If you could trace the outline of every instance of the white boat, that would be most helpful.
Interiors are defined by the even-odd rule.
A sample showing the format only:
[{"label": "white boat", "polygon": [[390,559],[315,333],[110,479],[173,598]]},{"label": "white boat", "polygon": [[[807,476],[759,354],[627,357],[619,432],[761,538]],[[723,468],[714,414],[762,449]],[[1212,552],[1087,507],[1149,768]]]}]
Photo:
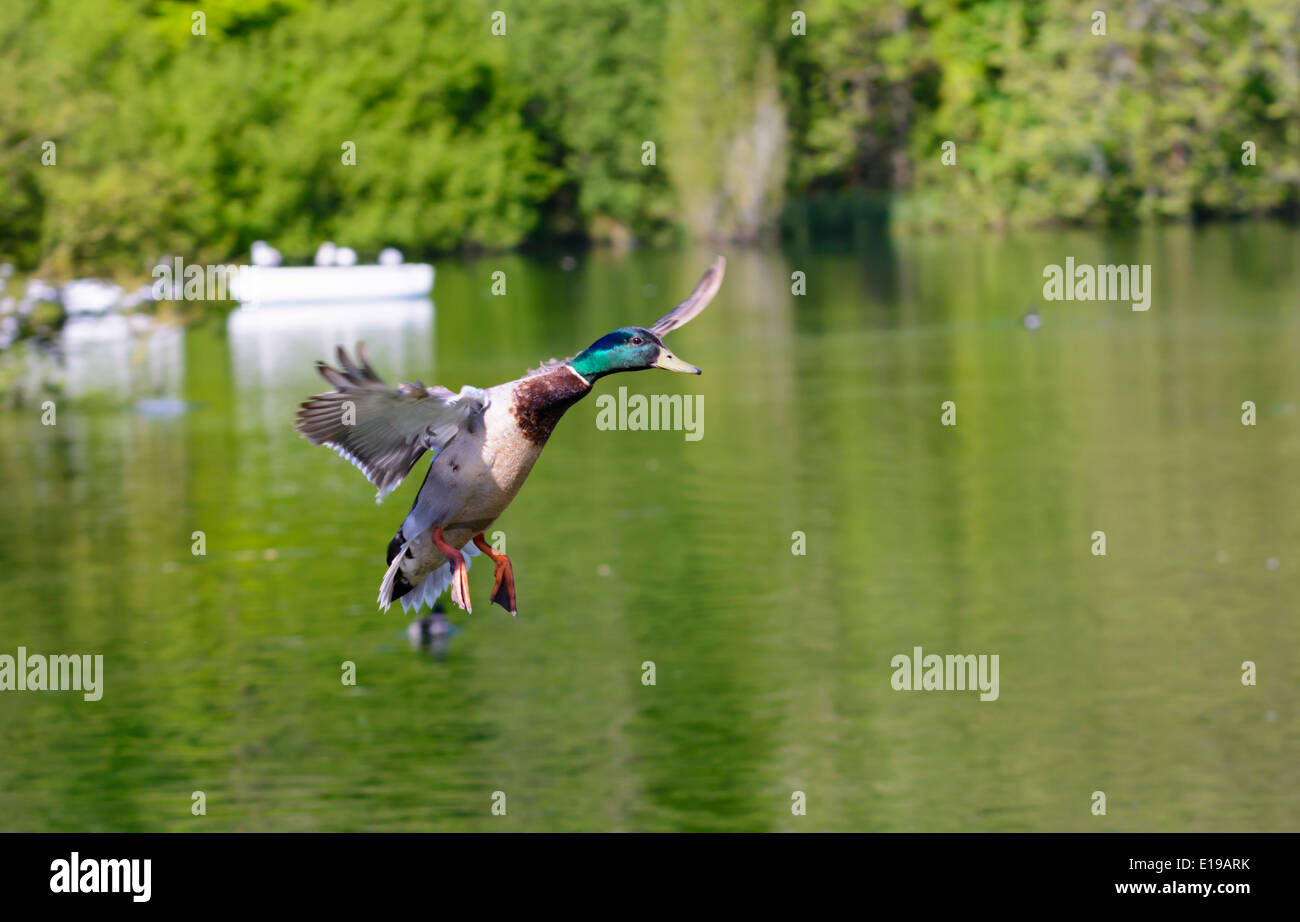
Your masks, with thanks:
[{"label": "white boat", "polygon": [[231,283],[233,296],[240,301],[252,305],[335,302],[364,302],[427,297],[433,289],[435,268],[430,264],[404,263],[396,265],[311,266],[293,267],[258,266],[243,267]]}]

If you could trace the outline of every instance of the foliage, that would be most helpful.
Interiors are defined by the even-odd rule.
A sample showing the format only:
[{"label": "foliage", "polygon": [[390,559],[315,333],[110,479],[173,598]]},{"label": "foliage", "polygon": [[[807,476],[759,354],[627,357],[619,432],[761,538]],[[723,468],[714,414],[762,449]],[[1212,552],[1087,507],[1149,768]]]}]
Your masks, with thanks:
[{"label": "foliage", "polygon": [[[1121,0],[1107,6],[1106,35],[1093,35],[1092,11],[1058,0],[807,0],[797,11],[771,0],[536,0],[506,12],[506,35],[492,33],[493,2],[445,0],[223,0],[204,4],[205,35],[192,34],[194,5],[174,0],[8,0],[0,15],[0,254],[57,274],[94,271],[138,276],[167,253],[205,260],[238,259],[255,239],[267,239],[297,261],[331,238],[369,255],[391,244],[417,255],[464,248],[505,248],[545,238],[663,239],[679,227],[699,236],[751,240],[791,216],[839,215],[865,204],[903,226],[1098,223],[1297,211],[1300,201],[1300,10],[1293,0],[1209,0],[1187,5]],[[956,165],[939,159],[945,141],[956,143]],[[643,142],[656,142],[656,164],[642,163]],[[46,141],[56,143],[57,165],[41,163]],[[1242,164],[1242,144],[1255,144],[1257,165]],[[355,143],[356,165],[344,164],[344,142]],[[805,13],[806,35],[791,27]]]},{"label": "foliage", "polygon": [[559,235],[578,233],[613,239],[623,232],[650,238],[663,235],[677,217],[665,171],[641,164],[642,142],[658,139],[664,97],[660,58],[663,46],[665,6],[664,0],[542,0],[522,9],[512,25],[517,80],[530,91],[526,111],[531,126],[547,144],[548,161],[562,169],[565,185],[551,204],[554,222],[548,230]]},{"label": "foliage", "polygon": [[[1112,223],[1143,219],[1296,211],[1300,198],[1300,10],[1291,0],[1209,0],[1195,4],[1161,4],[1132,0],[1107,4],[1104,36],[1095,34],[1093,10],[1048,0],[995,0],[985,3],[937,0],[874,4],[827,0],[808,9],[831,37],[800,46],[802,125],[797,182],[806,187],[874,186],[895,193],[895,222],[920,225],[967,224]],[[957,165],[944,166],[939,153],[945,140],[957,144]],[[1250,140],[1256,145],[1258,164],[1244,165],[1242,144]]]}]

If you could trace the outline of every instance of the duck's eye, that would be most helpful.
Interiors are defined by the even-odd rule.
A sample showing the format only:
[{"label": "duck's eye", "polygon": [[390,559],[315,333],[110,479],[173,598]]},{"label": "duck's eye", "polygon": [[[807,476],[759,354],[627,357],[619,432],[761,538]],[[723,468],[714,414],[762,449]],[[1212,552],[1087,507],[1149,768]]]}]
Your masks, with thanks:
[{"label": "duck's eye", "polygon": [[645,341],[641,337],[637,336],[632,339],[632,345],[641,345]]}]

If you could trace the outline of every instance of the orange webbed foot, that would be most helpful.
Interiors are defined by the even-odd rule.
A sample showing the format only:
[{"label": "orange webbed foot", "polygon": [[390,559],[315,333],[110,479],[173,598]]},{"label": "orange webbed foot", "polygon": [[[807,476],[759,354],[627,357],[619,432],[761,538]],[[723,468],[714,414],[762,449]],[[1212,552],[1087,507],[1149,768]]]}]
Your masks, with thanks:
[{"label": "orange webbed foot", "polygon": [[495,577],[491,600],[511,613],[512,617],[517,617],[517,608],[516,593],[512,565],[507,555],[496,551],[487,542],[482,532],[473,539],[476,546],[495,563]]}]

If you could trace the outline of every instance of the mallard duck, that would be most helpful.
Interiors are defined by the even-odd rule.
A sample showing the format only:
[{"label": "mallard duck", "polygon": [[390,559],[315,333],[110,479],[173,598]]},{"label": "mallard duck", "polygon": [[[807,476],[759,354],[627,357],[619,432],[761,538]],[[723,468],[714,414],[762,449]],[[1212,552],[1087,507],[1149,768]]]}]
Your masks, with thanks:
[{"label": "mallard duck", "polygon": [[339,346],[337,369],[318,361],[316,370],[335,389],[301,403],[294,428],[313,444],[327,445],[356,466],[377,489],[378,502],[404,480],[426,450],[433,456],[419,493],[387,549],[387,565],[377,602],[384,611],[397,599],[407,611],[434,604],[449,587],[453,604],[472,612],[467,574],[470,558],[481,552],[494,562],[495,574],[491,599],[517,617],[516,589],[511,561],[487,542],[484,533],[515,498],[564,412],[591,391],[596,380],[608,374],[658,368],[679,373],[700,374],[700,369],[674,356],[661,338],[691,320],[709,304],[721,285],[726,265],[720,256],[702,277],[691,295],[649,327],[627,326],[608,333],[571,359],[548,361],[519,379],[484,389],[465,385],[458,394],[444,387],[427,387],[419,382],[390,387],[373,371],[363,344],[356,346],[357,363]]}]

